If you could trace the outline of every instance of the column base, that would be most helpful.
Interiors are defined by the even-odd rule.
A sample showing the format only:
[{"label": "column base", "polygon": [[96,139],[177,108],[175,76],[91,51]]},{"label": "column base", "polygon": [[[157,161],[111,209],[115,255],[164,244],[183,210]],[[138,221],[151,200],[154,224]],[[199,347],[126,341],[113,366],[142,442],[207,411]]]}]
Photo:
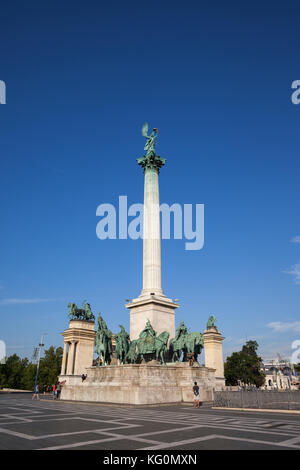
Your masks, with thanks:
[{"label": "column base", "polygon": [[[151,296],[166,298],[166,297],[164,294],[162,289],[150,289],[146,288],[148,289],[142,289],[140,296],[136,299],[133,299],[133,302],[138,300],[139,299]],[[170,300],[172,299],[167,299]]]}]

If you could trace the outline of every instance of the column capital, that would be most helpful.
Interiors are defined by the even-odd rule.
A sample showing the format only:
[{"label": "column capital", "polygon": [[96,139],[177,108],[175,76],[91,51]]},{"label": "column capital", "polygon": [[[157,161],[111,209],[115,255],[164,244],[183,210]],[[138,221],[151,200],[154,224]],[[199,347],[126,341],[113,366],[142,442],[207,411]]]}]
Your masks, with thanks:
[{"label": "column capital", "polygon": [[166,161],[166,159],[164,159],[159,156],[153,151],[147,155],[142,156],[141,158],[137,159],[138,165],[139,165],[143,168],[144,172],[144,173],[148,170],[155,170],[159,175],[160,168],[165,165]]}]

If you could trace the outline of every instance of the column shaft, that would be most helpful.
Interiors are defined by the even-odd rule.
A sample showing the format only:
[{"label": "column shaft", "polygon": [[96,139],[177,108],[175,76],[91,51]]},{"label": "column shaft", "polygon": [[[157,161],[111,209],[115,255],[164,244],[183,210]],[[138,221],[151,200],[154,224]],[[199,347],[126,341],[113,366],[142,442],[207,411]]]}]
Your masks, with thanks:
[{"label": "column shaft", "polygon": [[66,366],[67,350],[67,344],[68,343],[64,342],[64,346],[62,362],[61,375],[65,375],[66,371]]},{"label": "column shaft", "polygon": [[73,375],[74,356],[75,348],[75,341],[71,341],[69,348],[68,358],[67,371],[67,375]]},{"label": "column shaft", "polygon": [[153,168],[145,170],[144,191],[144,216],[143,239],[143,286],[142,295],[152,293],[163,295],[161,284],[161,246],[160,223],[159,191],[158,174],[158,170]]}]

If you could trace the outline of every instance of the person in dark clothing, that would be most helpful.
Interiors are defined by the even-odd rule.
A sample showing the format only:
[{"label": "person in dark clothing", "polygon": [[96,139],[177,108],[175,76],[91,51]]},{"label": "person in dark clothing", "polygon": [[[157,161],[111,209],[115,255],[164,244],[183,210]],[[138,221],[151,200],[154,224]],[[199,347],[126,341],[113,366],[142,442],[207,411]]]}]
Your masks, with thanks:
[{"label": "person in dark clothing", "polygon": [[56,390],[56,395],[57,399],[59,399],[61,391],[61,384],[62,383],[58,382]]},{"label": "person in dark clothing", "polygon": [[199,398],[200,400],[199,391],[199,385],[198,387],[197,382],[194,382],[193,390],[194,396],[194,405],[192,406],[196,407],[200,407],[200,403]]}]

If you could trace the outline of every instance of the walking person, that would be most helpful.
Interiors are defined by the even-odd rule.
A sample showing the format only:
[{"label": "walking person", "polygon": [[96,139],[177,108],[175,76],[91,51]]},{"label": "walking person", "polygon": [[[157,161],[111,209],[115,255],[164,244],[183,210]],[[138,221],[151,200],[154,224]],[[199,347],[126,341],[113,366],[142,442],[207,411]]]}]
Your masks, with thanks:
[{"label": "walking person", "polygon": [[193,390],[194,396],[194,405],[192,406],[197,407],[199,408],[200,406],[200,402],[199,389],[199,385],[198,387],[197,382],[194,382]]},{"label": "walking person", "polygon": [[57,400],[58,399],[59,399],[61,391],[61,384],[59,381],[56,389]]},{"label": "walking person", "polygon": [[32,398],[32,401],[35,397],[38,401],[39,399],[39,386],[37,383],[34,387]]},{"label": "walking person", "polygon": [[56,392],[56,388],[54,384],[52,387],[53,395],[53,399],[55,399]]}]

